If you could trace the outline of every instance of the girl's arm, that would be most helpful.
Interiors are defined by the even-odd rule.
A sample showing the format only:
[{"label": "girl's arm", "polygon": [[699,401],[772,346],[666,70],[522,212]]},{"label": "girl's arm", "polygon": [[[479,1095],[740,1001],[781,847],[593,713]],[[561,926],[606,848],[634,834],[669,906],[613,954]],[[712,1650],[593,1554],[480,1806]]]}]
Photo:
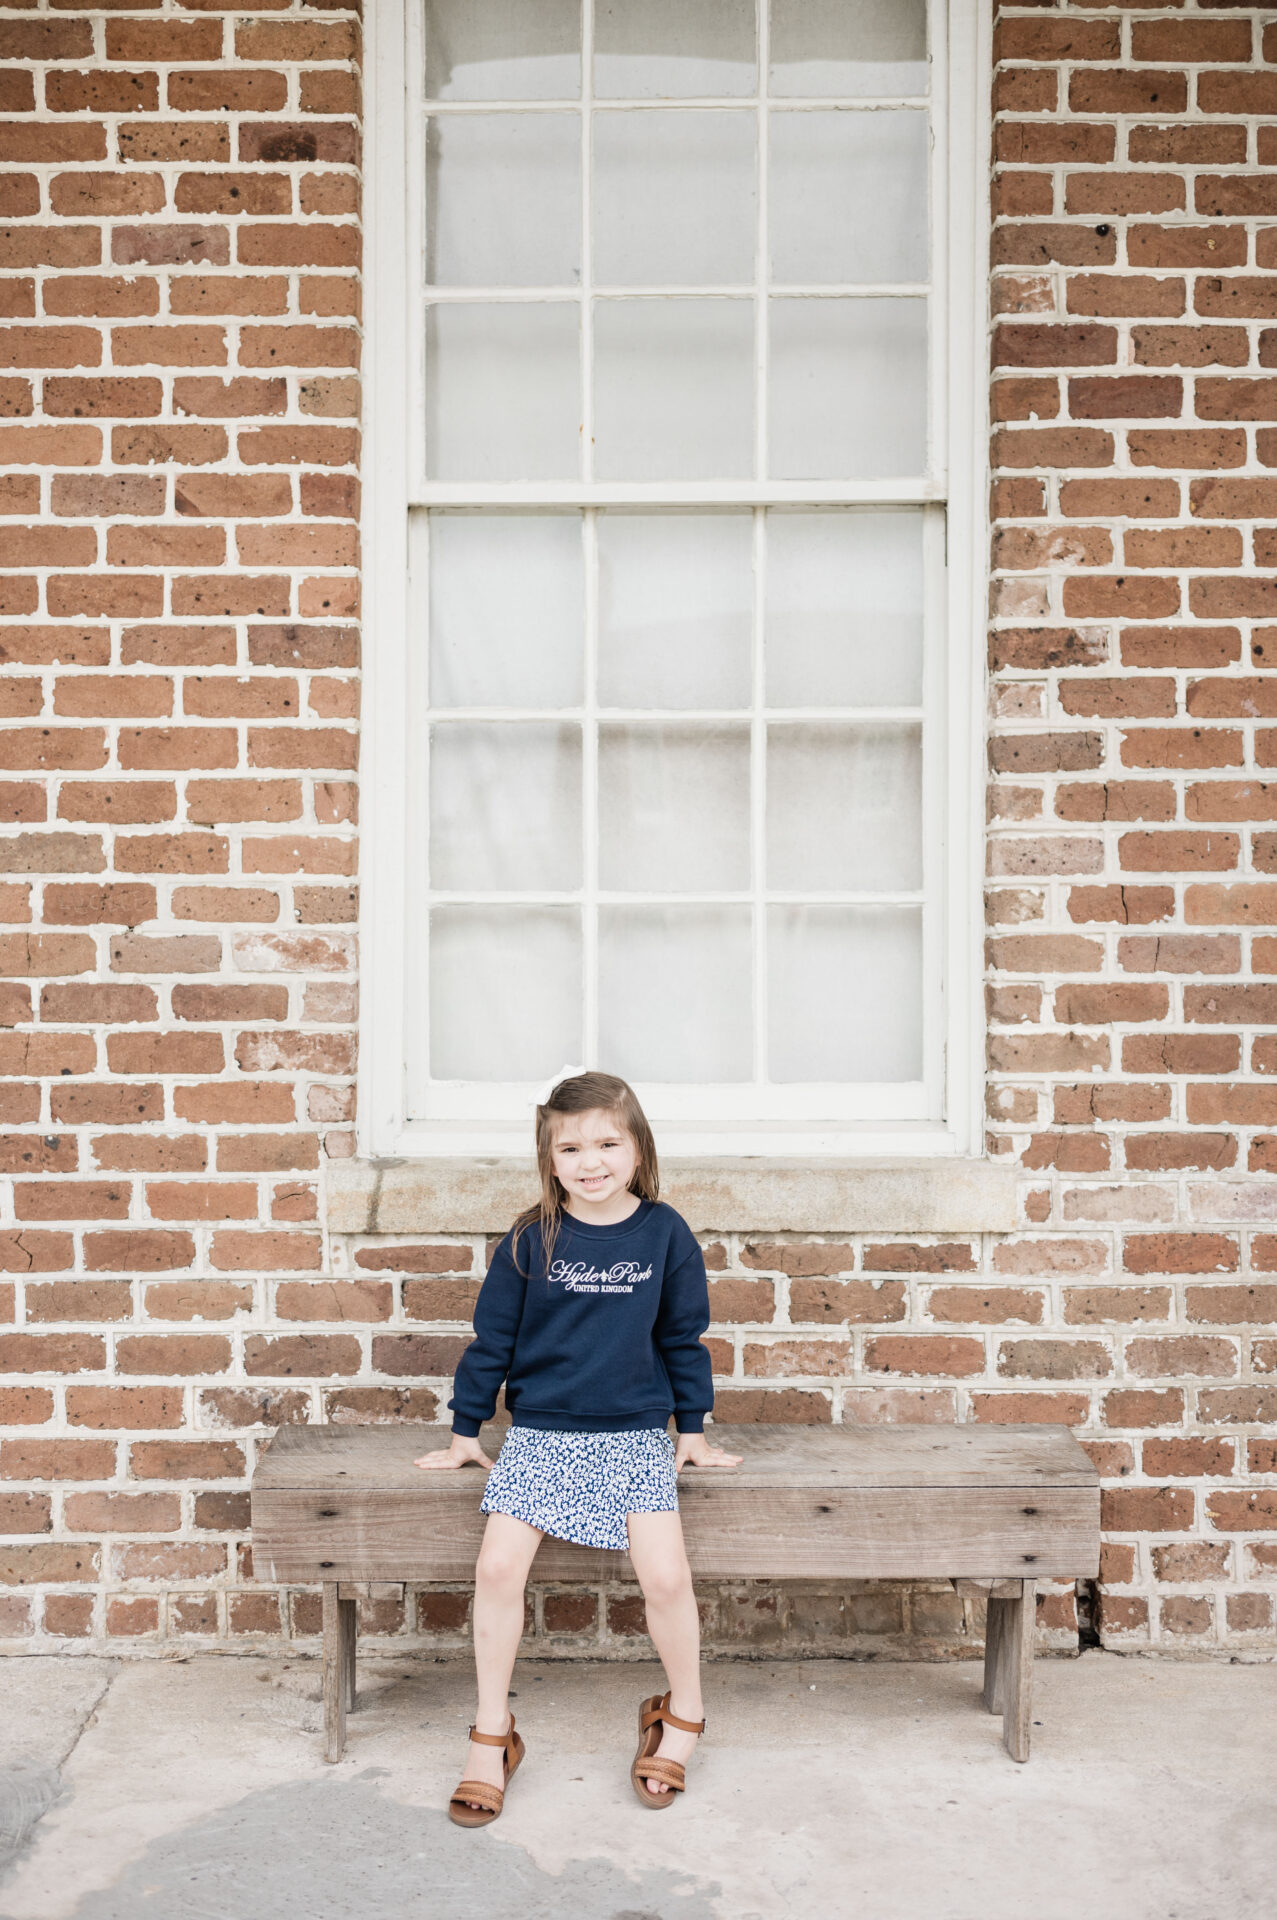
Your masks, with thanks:
[{"label": "girl's arm", "polygon": [[514,1264],[507,1239],[498,1247],[482,1285],[474,1312],[475,1338],[462,1354],[455,1375],[450,1407],[453,1411],[452,1442],[448,1449],[421,1457],[418,1466],[460,1466],[469,1460],[491,1465],[477,1441],[481,1426],[494,1415],[499,1391],[509,1369],[523,1304],[525,1280]]},{"label": "girl's arm", "polygon": [[498,1394],[509,1370],[524,1302],[525,1276],[516,1269],[507,1238],[496,1250],[480,1290],[474,1313],[474,1340],[461,1356],[454,1378],[453,1394],[448,1404],[453,1413],[452,1429],[455,1435],[476,1439],[482,1425],[495,1414]]},{"label": "girl's arm", "polygon": [[655,1342],[662,1357],[674,1395],[676,1427],[680,1435],[702,1432],[705,1416],[713,1407],[712,1362],[701,1337],[709,1325],[710,1313],[706,1273],[701,1249],[694,1244],[682,1262],[665,1276],[654,1331]]},{"label": "girl's arm", "polygon": [[694,1244],[686,1259],[665,1280],[654,1333],[675,1395],[675,1418],[678,1434],[675,1457],[676,1472],[686,1465],[731,1469],[741,1463],[741,1457],[713,1447],[703,1432],[704,1416],[713,1406],[712,1363],[701,1338],[710,1320],[707,1279],[701,1250]]}]

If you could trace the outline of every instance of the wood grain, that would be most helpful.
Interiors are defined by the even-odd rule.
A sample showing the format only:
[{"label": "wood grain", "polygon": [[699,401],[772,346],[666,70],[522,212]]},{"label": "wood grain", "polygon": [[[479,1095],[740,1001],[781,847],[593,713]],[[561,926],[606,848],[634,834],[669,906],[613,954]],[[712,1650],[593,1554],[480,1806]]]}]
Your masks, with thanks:
[{"label": "wood grain", "polygon": [[[680,1486],[729,1480],[736,1486],[817,1486],[832,1482],[868,1486],[1082,1486],[1099,1484],[1096,1468],[1072,1434],[1065,1428],[1029,1426],[762,1427],[715,1427],[714,1435],[746,1457],[736,1470],[685,1468]],[[459,1482],[483,1486],[482,1468],[426,1472],[412,1464],[418,1455],[447,1446],[447,1432],[439,1427],[407,1423],[384,1427],[292,1426],[280,1428],[260,1459],[253,1487],[326,1486],[355,1476],[363,1486],[419,1488],[424,1498],[446,1497]],[[494,1457],[504,1433],[500,1427],[488,1427],[481,1436],[482,1445]]]}]

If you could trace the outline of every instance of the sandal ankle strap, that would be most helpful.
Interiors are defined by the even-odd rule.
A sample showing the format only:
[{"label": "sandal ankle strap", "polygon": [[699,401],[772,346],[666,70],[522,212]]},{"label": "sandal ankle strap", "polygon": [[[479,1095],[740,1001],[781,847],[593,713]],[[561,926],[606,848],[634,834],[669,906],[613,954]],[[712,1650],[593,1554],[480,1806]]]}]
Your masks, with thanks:
[{"label": "sandal ankle strap", "polygon": [[495,1735],[478,1732],[473,1725],[469,1728],[469,1738],[473,1743],[503,1748],[508,1746],[513,1738],[515,1730],[514,1720],[512,1715],[508,1732],[502,1735]]},{"label": "sandal ankle strap", "polygon": [[659,1720],[680,1730],[701,1735],[705,1730],[708,1721],[704,1718],[698,1722],[692,1722],[676,1717],[669,1708],[670,1694],[667,1693],[652,1717],[652,1721]]}]

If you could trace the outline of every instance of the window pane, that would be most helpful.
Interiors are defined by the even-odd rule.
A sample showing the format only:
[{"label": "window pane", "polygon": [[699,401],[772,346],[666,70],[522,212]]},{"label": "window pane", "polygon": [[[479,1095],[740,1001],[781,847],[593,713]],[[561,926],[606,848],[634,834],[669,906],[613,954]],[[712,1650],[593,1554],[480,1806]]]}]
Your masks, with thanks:
[{"label": "window pane", "polygon": [[665,893],[722,891],[746,888],[749,884],[750,748],[748,729],[650,725],[631,728],[603,726],[599,738],[599,884],[606,890]]},{"label": "window pane", "polygon": [[599,926],[600,962],[599,1046],[603,1067],[630,1079],[680,1083],[738,1081],[751,1078],[751,981],[750,918],[748,908],[647,908],[601,908]]},{"label": "window pane", "polygon": [[581,90],[580,36],[582,15],[578,0],[438,0],[425,0],[426,96],[450,100],[578,98]]},{"label": "window pane", "polygon": [[780,95],[850,97],[923,93],[927,89],[926,0],[771,0],[771,91]]},{"label": "window pane", "polygon": [[750,300],[603,300],[595,303],[596,473],[604,479],[747,478],[753,465],[753,304]]},{"label": "window pane", "polygon": [[427,453],[429,475],[435,479],[495,481],[577,478],[580,428],[579,311],[576,302],[485,305],[461,303],[427,309]]},{"label": "window pane", "polygon": [[563,286],[579,283],[581,240],[580,172],[581,122],[578,114],[525,113],[519,114],[466,114],[431,118],[427,138],[427,281],[452,286]]},{"label": "window pane", "polygon": [[768,730],[767,785],[767,886],[785,892],[913,890],[921,884],[921,731],[913,725],[850,726],[804,724],[771,725]]},{"label": "window pane", "polygon": [[597,113],[593,126],[594,206],[594,279],[600,285],[748,285],[754,278],[756,203],[756,117],[752,111],[652,110]]},{"label": "window pane", "polygon": [[431,728],[430,789],[430,881],[433,889],[475,891],[566,890],[581,884],[581,742],[579,728],[565,724],[455,724]]},{"label": "window pane", "polygon": [[929,136],[927,116],[921,112],[786,111],[771,114],[769,167],[770,183],[769,222],[772,279],[784,283],[817,284],[925,281],[927,277]]},{"label": "window pane", "polygon": [[598,521],[599,612],[598,697],[602,706],[654,708],[729,708],[749,705],[753,582],[752,525],[748,513],[688,515],[601,514]]},{"label": "window pane", "polygon": [[600,97],[619,98],[738,96],[755,92],[756,36],[753,0],[639,0],[596,0],[595,29],[594,92]]},{"label": "window pane", "polygon": [[915,908],[800,906],[769,909],[769,1079],[778,1082],[903,1082],[922,1077],[921,969],[921,913]]},{"label": "window pane", "polygon": [[772,475],[781,478],[857,478],[922,474],[926,459],[926,301],[920,298],[779,299],[770,301],[770,431]]},{"label": "window pane", "polygon": [[431,706],[553,707],[578,705],[583,693],[583,577],[581,523],[578,514],[435,514],[430,515],[429,681]]},{"label": "window pane", "polygon": [[534,1080],[551,1074],[562,1061],[581,1058],[582,969],[579,913],[569,908],[476,907],[436,907],[430,913],[430,1070],[433,1078],[490,1081]]},{"label": "window pane", "polygon": [[913,705],[921,701],[923,630],[922,513],[907,511],[768,513],[767,521],[765,648],[767,704],[785,707]]}]

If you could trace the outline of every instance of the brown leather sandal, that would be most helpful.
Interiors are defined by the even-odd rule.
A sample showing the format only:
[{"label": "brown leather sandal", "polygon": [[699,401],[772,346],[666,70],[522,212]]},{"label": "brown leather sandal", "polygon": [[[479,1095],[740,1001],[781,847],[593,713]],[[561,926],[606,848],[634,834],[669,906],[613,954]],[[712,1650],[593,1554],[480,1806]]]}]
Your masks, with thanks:
[{"label": "brown leather sandal", "polygon": [[[631,1770],[631,1783],[641,1804],[654,1811],[672,1806],[676,1794],[685,1790],[685,1767],[680,1763],[655,1757],[661,1738],[661,1724],[668,1724],[680,1730],[700,1734],[704,1732],[706,1720],[695,1723],[677,1718],[669,1709],[670,1692],[662,1696],[653,1696],[642,1702],[639,1712],[639,1745]],[[663,1793],[653,1793],[643,1783],[649,1779],[659,1780],[671,1790]]]},{"label": "brown leather sandal", "polygon": [[504,1786],[499,1788],[478,1780],[463,1779],[454,1792],[449,1803],[449,1816],[453,1823],[466,1828],[475,1828],[488,1825],[499,1816],[503,1808],[505,1789],[525,1754],[525,1744],[516,1732],[514,1719],[511,1715],[508,1733],[500,1736],[481,1733],[471,1726],[468,1738],[477,1744],[504,1748]]}]

